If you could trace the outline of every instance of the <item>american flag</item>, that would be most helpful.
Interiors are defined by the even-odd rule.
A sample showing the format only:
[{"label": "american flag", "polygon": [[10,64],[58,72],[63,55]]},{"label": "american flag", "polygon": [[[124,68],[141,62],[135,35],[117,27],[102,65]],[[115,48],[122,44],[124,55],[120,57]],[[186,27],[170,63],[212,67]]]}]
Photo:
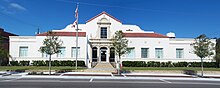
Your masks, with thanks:
[{"label": "american flag", "polygon": [[78,23],[78,5],[75,11],[75,17],[76,19],[72,25],[72,27],[74,27],[75,28]]}]

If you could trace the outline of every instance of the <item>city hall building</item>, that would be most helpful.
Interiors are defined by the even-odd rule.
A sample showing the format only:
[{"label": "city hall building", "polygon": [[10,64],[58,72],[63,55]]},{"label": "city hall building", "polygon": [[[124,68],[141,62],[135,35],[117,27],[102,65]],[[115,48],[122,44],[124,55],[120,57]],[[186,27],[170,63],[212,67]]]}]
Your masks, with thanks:
[{"label": "city hall building", "polygon": [[[90,68],[95,64],[100,63],[112,63],[117,62],[118,58],[115,54],[115,52],[111,39],[117,30],[122,30],[125,37],[128,41],[128,47],[132,50],[127,54],[122,56],[122,61],[154,61],[165,62],[169,61],[176,62],[196,62],[200,61],[200,58],[196,56],[193,52],[193,48],[192,43],[194,42],[194,38],[176,38],[174,33],[168,33],[165,35],[161,34],[151,31],[145,31],[136,25],[124,24],[116,18],[105,12],[103,12],[90,19],[84,24],[79,24],[78,41],[78,47],[76,47],[76,28],[71,24],[60,30],[51,30],[56,33],[54,34],[60,37],[58,38],[63,41],[62,47],[59,47],[61,53],[52,55],[52,60],[76,60],[76,53],[78,50],[78,60],[85,61],[86,65]],[[36,60],[48,60],[47,55],[39,52],[39,48],[43,46],[43,41],[46,37],[47,33],[41,33],[34,36],[10,36],[10,53],[11,57],[10,61],[18,61],[27,60],[31,61]],[[209,57],[204,59],[204,61],[213,61],[213,57]],[[211,41],[215,43],[215,40],[211,40]]]}]

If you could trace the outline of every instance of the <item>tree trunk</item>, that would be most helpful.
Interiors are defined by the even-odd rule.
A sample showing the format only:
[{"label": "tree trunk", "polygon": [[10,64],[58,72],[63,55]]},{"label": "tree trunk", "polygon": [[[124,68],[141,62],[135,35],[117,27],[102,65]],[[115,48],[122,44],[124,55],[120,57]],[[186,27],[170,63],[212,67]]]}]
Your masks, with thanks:
[{"label": "tree trunk", "polygon": [[51,75],[51,55],[49,55],[49,75]]},{"label": "tree trunk", "polygon": [[201,73],[201,77],[203,77],[203,58],[201,58],[201,71],[202,69]]},{"label": "tree trunk", "polygon": [[120,61],[121,57],[119,55],[119,60],[117,61],[118,67],[118,75],[121,75],[120,69],[121,71],[120,66]]}]

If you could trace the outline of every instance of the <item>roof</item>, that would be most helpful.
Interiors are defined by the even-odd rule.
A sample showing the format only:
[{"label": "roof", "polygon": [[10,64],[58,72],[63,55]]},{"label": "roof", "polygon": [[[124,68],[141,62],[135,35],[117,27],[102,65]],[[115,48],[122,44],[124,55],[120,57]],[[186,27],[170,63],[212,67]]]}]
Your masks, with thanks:
[{"label": "roof", "polygon": [[103,12],[99,14],[88,20],[87,20],[86,24],[87,23],[100,16],[104,14],[119,22],[122,23],[122,22],[113,16],[104,11]]},{"label": "roof", "polygon": [[[55,33],[55,36],[76,36],[76,32],[52,32]],[[86,37],[86,32],[78,32],[78,36],[81,37]],[[38,34],[35,36],[47,36],[47,32],[43,32],[45,33]]]},{"label": "roof", "polygon": [[155,33],[124,33],[124,36],[127,37],[144,37],[157,38],[169,38],[169,37],[161,34]]},{"label": "roof", "polygon": [[18,35],[4,31],[4,29],[0,28],[0,35],[5,37],[14,36],[18,36]]}]

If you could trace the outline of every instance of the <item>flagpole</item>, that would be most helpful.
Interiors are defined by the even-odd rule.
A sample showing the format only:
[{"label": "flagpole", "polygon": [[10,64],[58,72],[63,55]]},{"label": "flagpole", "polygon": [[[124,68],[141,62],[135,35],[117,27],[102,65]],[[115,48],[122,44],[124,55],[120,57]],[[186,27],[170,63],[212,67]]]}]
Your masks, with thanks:
[{"label": "flagpole", "polygon": [[76,62],[75,66],[76,64],[75,68],[77,71],[77,64],[78,52],[78,4],[80,3],[77,3],[77,14],[76,12],[77,16],[76,21],[77,19],[76,23],[77,21],[76,26],[77,26],[76,31]]}]

